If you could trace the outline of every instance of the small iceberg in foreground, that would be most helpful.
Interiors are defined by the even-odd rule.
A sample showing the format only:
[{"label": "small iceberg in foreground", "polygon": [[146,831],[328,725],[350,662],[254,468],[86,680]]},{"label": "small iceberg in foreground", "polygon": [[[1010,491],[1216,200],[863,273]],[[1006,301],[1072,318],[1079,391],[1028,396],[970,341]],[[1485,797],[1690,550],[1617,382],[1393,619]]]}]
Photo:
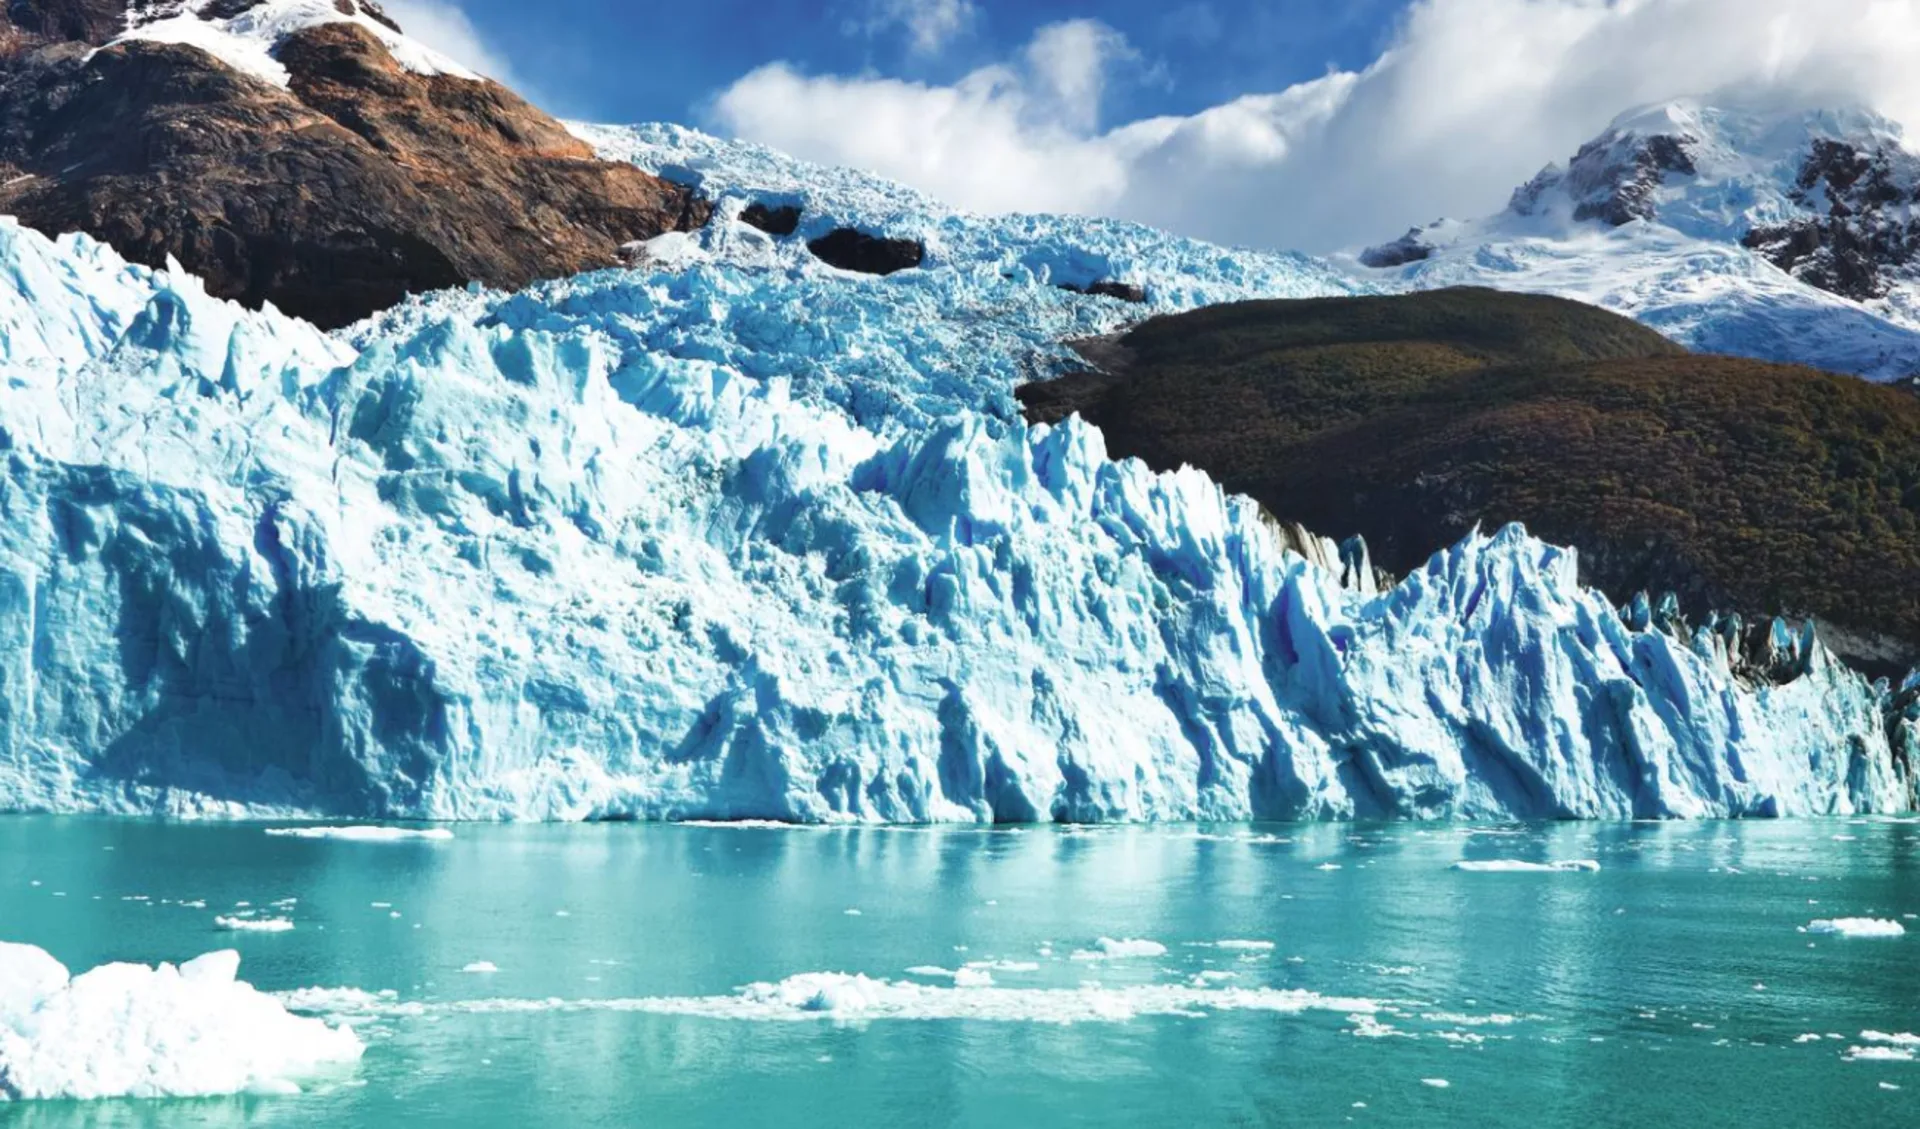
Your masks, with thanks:
[{"label": "small iceberg in foreground", "polygon": [[1810,922],[1805,931],[1810,933],[1855,938],[1894,938],[1904,936],[1906,932],[1904,925],[1897,921],[1858,917],[1850,918],[1822,919]]},{"label": "small iceberg in foreground", "polygon": [[445,828],[406,828],[363,825],[268,828],[265,833],[270,836],[314,840],[334,840],[373,843],[392,843],[414,841],[446,841],[454,838],[453,832]]},{"label": "small iceberg in foreground", "polygon": [[1562,860],[1543,863],[1508,859],[1490,860],[1464,860],[1456,863],[1450,868],[1457,871],[1476,873],[1592,873],[1602,870],[1597,860]]},{"label": "small iceberg in foreground", "polygon": [[0,1101],[186,1097],[299,1092],[299,1083],[359,1061],[365,1047],[349,1028],[291,1014],[279,1001],[236,979],[240,958],[235,951],[214,952],[180,965],[108,964],[74,978],[53,956],[34,946],[0,943]]}]

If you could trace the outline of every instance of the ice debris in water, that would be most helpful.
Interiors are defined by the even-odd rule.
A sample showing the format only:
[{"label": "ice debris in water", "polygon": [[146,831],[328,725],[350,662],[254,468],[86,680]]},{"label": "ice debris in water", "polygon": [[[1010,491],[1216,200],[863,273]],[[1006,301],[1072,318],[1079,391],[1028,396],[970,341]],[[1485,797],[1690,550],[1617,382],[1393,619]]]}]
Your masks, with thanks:
[{"label": "ice debris in water", "polygon": [[[1346,294],[1354,285],[1321,262],[1200,245],[1130,225],[1074,218],[965,216],[879,183],[689,133],[659,128],[599,136],[602,148],[700,180],[722,210],[666,264],[543,283],[511,296],[479,288],[424,296],[340,334],[212,299],[192,277],[129,265],[91,239],[49,239],[0,219],[0,429],[10,501],[0,527],[0,632],[35,639],[57,621],[59,646],[0,667],[0,698],[19,706],[0,733],[0,808],[236,815],[323,811],[365,819],[754,819],[825,823],[1788,815],[1905,808],[1873,687],[1815,652],[1796,683],[1755,689],[1682,640],[1625,625],[1608,600],[1579,586],[1576,557],[1513,528],[1463,538],[1389,592],[1342,585],[1335,546],[1289,546],[1255,505],[1192,470],[1167,474],[1108,458],[1102,435],[1082,420],[1029,429],[1012,395],[1017,383],[1084,364],[1062,342],[1120,330],[1141,308],[1060,289],[1109,279],[1145,287],[1150,311],[1236,298]],[[733,218],[765,194],[796,196],[808,224],[852,225],[923,240],[927,266],[879,279],[832,270]],[[156,641],[133,662],[124,640]]]},{"label": "ice debris in water", "polygon": [[1091,983],[1073,988],[1014,988],[989,985],[951,986],[879,979],[858,974],[815,972],[747,985],[728,995],[647,997],[620,999],[486,999],[427,1004],[400,1001],[390,993],[374,994],[345,989],[310,990],[288,995],[289,1006],[349,1018],[435,1014],[640,1013],[755,1022],[949,1020],[1059,1024],[1124,1022],[1148,1016],[1192,1016],[1213,1012],[1252,1011],[1283,1014],[1329,1011],[1348,1016],[1377,1012],[1382,1004],[1368,998],[1329,996],[1303,989],[1217,987],[1190,983],[1106,987]]},{"label": "ice debris in water", "polygon": [[490,961],[481,960],[470,963],[461,968],[463,973],[476,974],[492,974],[500,971],[497,965]]},{"label": "ice debris in water", "polygon": [[1151,940],[1139,939],[1117,939],[1101,937],[1088,949],[1078,950],[1071,954],[1071,959],[1081,961],[1093,961],[1115,959],[1150,958],[1165,955],[1168,951],[1165,945]]},{"label": "ice debris in water", "polygon": [[1465,872],[1494,873],[1546,873],[1597,872],[1601,870],[1599,862],[1592,860],[1562,860],[1543,863],[1522,860],[1499,859],[1495,860],[1466,860],[1454,863],[1452,869]]},{"label": "ice debris in water", "polygon": [[269,836],[316,840],[334,840],[367,843],[394,843],[414,841],[445,841],[454,838],[453,831],[445,828],[428,828],[422,829],[376,826],[317,826],[270,828],[265,831]]},{"label": "ice debris in water", "polygon": [[300,1084],[357,1062],[364,1047],[350,1029],[292,1015],[281,1002],[236,979],[240,956],[230,951],[211,953],[181,965],[108,964],[76,977],[49,954],[34,946],[0,943],[0,1100],[154,1098],[297,1092]]},{"label": "ice debris in water", "polygon": [[235,915],[222,915],[215,918],[215,927],[219,930],[229,932],[277,933],[292,931],[295,927],[293,921],[283,918],[260,918]]},{"label": "ice debris in water", "polygon": [[1897,921],[1858,917],[1814,920],[1805,928],[1805,932],[1854,938],[1894,938],[1904,936],[1906,932],[1904,925]]}]

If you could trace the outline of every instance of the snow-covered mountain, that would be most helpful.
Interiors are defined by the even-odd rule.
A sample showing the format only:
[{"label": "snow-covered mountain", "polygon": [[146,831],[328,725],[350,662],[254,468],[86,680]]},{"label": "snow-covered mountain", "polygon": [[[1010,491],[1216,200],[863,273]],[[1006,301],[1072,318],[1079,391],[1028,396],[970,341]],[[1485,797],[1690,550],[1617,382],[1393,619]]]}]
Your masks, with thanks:
[{"label": "snow-covered mountain", "polygon": [[1551,165],[1516,192],[1504,212],[1478,221],[1439,221],[1346,259],[1359,278],[1387,286],[1485,285],[1572,297],[1629,314],[1697,350],[1797,362],[1889,381],[1920,373],[1920,165],[1898,125],[1866,109],[1809,111],[1717,106],[1681,101],[1626,113],[1564,165]]}]

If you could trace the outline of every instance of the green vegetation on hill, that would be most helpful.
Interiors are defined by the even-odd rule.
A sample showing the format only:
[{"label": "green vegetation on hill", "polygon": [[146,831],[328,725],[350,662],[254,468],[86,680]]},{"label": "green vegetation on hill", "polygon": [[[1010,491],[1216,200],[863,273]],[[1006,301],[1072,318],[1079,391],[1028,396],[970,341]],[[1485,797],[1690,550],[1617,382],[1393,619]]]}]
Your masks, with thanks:
[{"label": "green vegetation on hill", "polygon": [[1115,457],[1137,456],[1162,469],[1190,463],[1262,502],[1275,516],[1333,536],[1364,534],[1383,568],[1404,572],[1472,528],[1521,521],[1549,540],[1578,547],[1585,579],[1623,603],[1639,590],[1678,592],[1686,609],[1818,617],[1837,651],[1867,667],[1888,670],[1920,658],[1920,400],[1909,392],[1808,369],[1686,353],[1646,328],[1604,311],[1557,299],[1464,289],[1397,297],[1237,304],[1152,320],[1098,351],[1108,370],[1022,388],[1030,419],[1054,421],[1076,410],[1103,428]]}]

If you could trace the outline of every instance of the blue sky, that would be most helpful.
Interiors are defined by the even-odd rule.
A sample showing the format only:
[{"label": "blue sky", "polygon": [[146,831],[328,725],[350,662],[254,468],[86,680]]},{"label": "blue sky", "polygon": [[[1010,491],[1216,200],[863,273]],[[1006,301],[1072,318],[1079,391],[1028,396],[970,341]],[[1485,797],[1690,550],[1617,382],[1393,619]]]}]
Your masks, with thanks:
[{"label": "blue sky", "polygon": [[1379,242],[1441,217],[1471,219],[1500,211],[1513,189],[1551,161],[1564,160],[1622,113],[1681,98],[1751,98],[1755,93],[1808,110],[1859,103],[1920,125],[1920,4],[1912,0],[744,0],[665,5],[614,0],[468,0],[385,0],[412,34],[506,81],[561,116],[612,123],[665,119],[768,145],[808,160],[868,169],[970,210],[1067,212],[1122,217],[1222,243],[1328,252]]},{"label": "blue sky", "polygon": [[811,73],[874,73],[944,84],[1015,51],[1044,25],[1092,15],[1124,35],[1147,64],[1109,90],[1104,113],[1115,120],[1197,111],[1251,90],[1279,90],[1335,67],[1360,68],[1377,57],[1405,0],[1024,0],[974,0],[972,18],[936,52],[915,50],[911,33],[900,25],[872,29],[878,7],[865,0],[719,0],[690,4],[637,4],[627,0],[542,0],[531,20],[525,0],[460,0],[459,5],[489,49],[506,57],[519,84],[563,116],[602,121],[689,120],[709,97],[755,67],[779,60]]}]

